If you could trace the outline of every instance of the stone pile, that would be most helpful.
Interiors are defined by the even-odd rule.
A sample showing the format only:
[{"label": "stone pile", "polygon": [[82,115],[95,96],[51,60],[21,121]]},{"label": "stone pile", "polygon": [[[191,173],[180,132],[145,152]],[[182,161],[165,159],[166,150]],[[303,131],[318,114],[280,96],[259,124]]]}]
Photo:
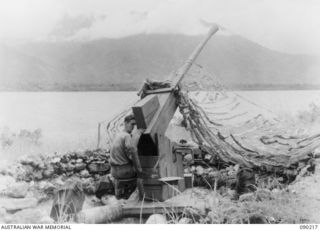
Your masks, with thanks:
[{"label": "stone pile", "polygon": [[[99,150],[80,152],[70,152],[64,155],[42,156],[44,155],[34,155],[22,157],[16,164],[7,167],[0,170],[0,176],[9,178],[16,182],[17,189],[12,189],[3,185],[0,189],[0,193],[5,196],[16,198],[23,198],[27,193],[28,186],[32,188],[38,197],[40,193],[52,196],[55,190],[65,185],[67,180],[78,181],[82,182],[83,189],[86,194],[94,194],[101,180],[109,183],[113,181],[110,175],[109,154],[106,150],[97,149]],[[45,195],[40,195],[41,198],[45,197]]]},{"label": "stone pile", "polygon": [[217,189],[223,186],[230,188],[234,188],[236,183],[237,175],[238,170],[239,172],[239,165],[219,166],[211,155],[205,155],[203,158],[196,160],[189,154],[184,155],[183,164],[184,162],[184,173],[193,175],[193,186],[200,186],[205,187],[211,189]]},{"label": "stone pile", "polygon": [[68,153],[60,157],[56,157],[52,159],[52,164],[56,175],[63,175],[68,177],[73,176],[77,176],[81,178],[98,177],[95,175],[103,175],[107,174],[110,170],[109,159],[109,153],[101,149],[93,151],[87,151],[80,153],[76,152]]},{"label": "stone pile", "polygon": [[[209,189],[219,189],[220,187],[224,187],[237,190],[239,194],[243,193],[238,191],[247,191],[242,188],[250,184],[254,187],[261,186],[259,187],[267,188],[271,190],[276,188],[281,189],[286,185],[296,181],[301,177],[312,174],[314,173],[315,165],[314,159],[308,160],[305,162],[300,162],[296,169],[287,169],[284,173],[279,172],[277,173],[265,171],[263,172],[256,169],[242,168],[237,164],[235,165],[227,165],[224,163],[219,162],[211,155],[205,154],[195,160],[191,154],[187,154],[183,156],[184,172],[193,175],[193,186],[198,186],[205,187]],[[245,169],[248,172],[244,172]]]},{"label": "stone pile", "polygon": [[32,182],[51,181],[59,177],[63,180],[74,177],[84,181],[87,185],[89,181],[99,181],[102,175],[107,175],[110,171],[109,158],[109,154],[106,150],[97,149],[99,150],[80,152],[70,152],[62,156],[56,155],[51,156],[35,155],[22,157],[18,163],[14,165],[1,170],[0,174],[3,175],[11,176],[18,181],[27,182]]},{"label": "stone pile", "polygon": [[[0,207],[0,223],[27,223],[26,220],[29,223],[51,223],[51,218],[46,214],[45,210],[39,210],[38,207],[42,199],[41,192],[36,192],[35,188],[38,186],[33,182],[16,181],[16,180],[13,176],[5,175],[0,175],[1,188]],[[42,183],[44,189],[49,189],[49,183]],[[35,219],[28,219],[33,218]]]},{"label": "stone pile", "polygon": [[[50,156],[38,155],[34,155],[22,157],[18,162],[10,166],[4,166],[0,171],[0,210],[1,216],[0,221],[7,223],[16,222],[17,214],[22,214],[27,210],[32,217],[33,211],[35,217],[40,217],[38,207],[47,203],[51,205],[50,201],[58,190],[75,181],[80,182],[83,190],[87,194],[94,194],[99,186],[101,181],[107,182],[111,185],[112,179],[110,176],[109,154],[106,150],[99,150],[80,152],[71,152],[61,156],[57,155]],[[50,219],[46,213],[42,215],[45,223],[49,223]],[[109,194],[112,194],[113,188],[111,187]],[[42,222],[39,218],[37,223]]]}]

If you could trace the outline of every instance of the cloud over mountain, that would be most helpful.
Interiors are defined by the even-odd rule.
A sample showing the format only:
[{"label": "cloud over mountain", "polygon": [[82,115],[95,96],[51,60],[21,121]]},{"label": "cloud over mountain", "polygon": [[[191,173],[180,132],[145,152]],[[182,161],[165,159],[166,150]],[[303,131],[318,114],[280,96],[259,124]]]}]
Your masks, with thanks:
[{"label": "cloud over mountain", "polygon": [[150,34],[154,33],[196,35],[205,33],[207,29],[199,21],[215,22],[227,28],[229,32],[249,39],[269,48],[288,53],[303,53],[320,55],[320,34],[319,27],[320,13],[320,1],[316,0],[259,0],[230,0],[226,1],[216,0],[97,0],[34,0],[30,1],[10,0],[1,0],[0,5],[0,39],[11,42],[18,39],[40,40],[44,41],[57,39],[78,40],[90,40],[104,38],[118,38],[145,33]]},{"label": "cloud over mountain", "polygon": [[65,15],[54,27],[52,31],[50,32],[49,37],[55,39],[64,39],[69,38],[75,35],[79,30],[91,28],[94,23],[95,23],[97,19],[93,16],[79,15],[75,16]]}]

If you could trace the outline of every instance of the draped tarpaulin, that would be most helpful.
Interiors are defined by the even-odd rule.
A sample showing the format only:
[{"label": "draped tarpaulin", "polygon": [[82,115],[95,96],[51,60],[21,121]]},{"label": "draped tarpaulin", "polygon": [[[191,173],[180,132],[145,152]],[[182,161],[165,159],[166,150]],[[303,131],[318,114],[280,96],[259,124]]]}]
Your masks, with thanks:
[{"label": "draped tarpaulin", "polygon": [[[185,122],[186,129],[191,135],[193,141],[200,145],[210,154],[215,155],[223,161],[228,163],[239,164],[246,167],[257,168],[270,171],[282,171],[289,168],[297,168],[299,162],[304,161],[305,162],[311,158],[315,149],[320,146],[320,132],[312,134],[301,126],[297,126],[294,122],[285,120],[279,118],[271,111],[245,98],[233,91],[229,91],[215,78],[201,66],[195,64],[182,85],[179,94],[179,106],[180,112]],[[110,145],[115,134],[119,130],[124,116],[130,112],[130,108],[121,113],[110,121],[106,126],[107,136],[107,141]]]}]

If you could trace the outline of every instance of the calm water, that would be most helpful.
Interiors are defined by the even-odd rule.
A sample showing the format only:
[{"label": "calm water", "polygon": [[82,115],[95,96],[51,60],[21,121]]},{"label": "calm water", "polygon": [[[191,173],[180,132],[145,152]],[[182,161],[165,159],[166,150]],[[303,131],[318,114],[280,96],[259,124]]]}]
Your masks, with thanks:
[{"label": "calm water", "polygon": [[[3,156],[9,156],[13,158],[18,155],[37,152],[47,152],[49,153],[92,148],[96,147],[97,135],[97,126],[98,122],[105,121],[111,118],[137,100],[136,92],[0,92],[0,135],[5,132],[18,133],[21,129],[34,130],[40,128],[43,136],[41,139],[42,145],[38,146],[18,145],[4,149],[0,147],[0,154]],[[273,111],[278,114],[286,114],[293,115],[299,111],[308,110],[310,103],[313,102],[320,106],[320,91],[242,91],[237,93],[249,100]]]}]

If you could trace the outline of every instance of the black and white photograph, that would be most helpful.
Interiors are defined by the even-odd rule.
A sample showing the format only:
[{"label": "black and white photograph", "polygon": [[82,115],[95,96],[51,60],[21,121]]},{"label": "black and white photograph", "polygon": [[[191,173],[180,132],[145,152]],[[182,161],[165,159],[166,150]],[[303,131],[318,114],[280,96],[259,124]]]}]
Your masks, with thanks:
[{"label": "black and white photograph", "polygon": [[227,227],[231,224],[246,224],[247,228],[261,223],[263,227],[278,228],[277,224],[295,225],[296,230],[318,230],[320,217],[320,0],[304,0],[0,0],[0,228],[4,230],[38,229],[43,230],[75,230],[82,226],[105,229],[113,225],[136,224],[171,225],[206,224],[211,229],[216,225]]}]

